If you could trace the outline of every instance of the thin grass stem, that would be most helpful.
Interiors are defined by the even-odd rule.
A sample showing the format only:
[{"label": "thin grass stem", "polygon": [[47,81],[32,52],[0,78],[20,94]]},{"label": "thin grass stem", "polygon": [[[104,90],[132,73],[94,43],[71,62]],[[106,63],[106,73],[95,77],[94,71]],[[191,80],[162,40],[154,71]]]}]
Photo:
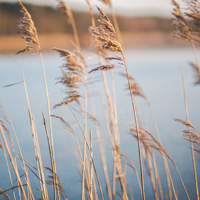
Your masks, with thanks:
[{"label": "thin grass stem", "polygon": [[[80,123],[77,118],[70,105],[68,103],[68,108],[69,106],[70,110],[72,113],[76,121],[77,122],[80,129],[83,135],[85,142],[86,140],[86,145],[88,149],[89,153],[90,152],[90,148],[86,138],[83,130],[80,124]],[[94,171],[96,176],[100,191],[102,199],[103,200],[104,200],[103,192],[102,189],[98,176],[96,168],[94,162],[93,158],[92,160],[93,166],[94,167]]]},{"label": "thin grass stem", "polygon": [[91,153],[90,158],[90,200],[93,200],[93,181],[92,183],[93,177],[93,166],[92,161],[93,157],[93,153],[92,138],[92,132],[90,129],[90,155]]},{"label": "thin grass stem", "polygon": [[13,168],[16,176],[17,178],[17,180],[19,184],[20,190],[21,188],[22,195],[24,200],[27,200],[27,196],[24,189],[23,185],[21,181],[21,178],[20,177],[17,169],[12,155],[6,139],[4,132],[0,123],[0,130],[2,137],[2,138],[4,142],[5,147],[7,151],[9,157]]},{"label": "thin grass stem", "polygon": [[133,109],[135,122],[136,129],[138,141],[138,148],[139,154],[140,170],[141,176],[142,192],[142,199],[145,200],[144,184],[143,171],[142,162],[141,149],[140,136],[139,129],[138,125],[137,118],[136,110],[133,96],[131,89],[131,85],[129,75],[128,68],[126,62],[125,56],[123,52],[121,52],[124,62],[125,66],[126,73],[128,81],[128,82],[130,93]]},{"label": "thin grass stem", "polygon": [[200,67],[197,55],[196,48],[195,48],[193,40],[191,40],[191,44],[195,57],[198,69],[199,76],[200,78]]},{"label": "thin grass stem", "polygon": [[[3,148],[4,155],[6,162],[7,167],[9,176],[12,189],[13,195],[14,200],[16,200],[16,197],[15,192],[13,187],[13,183],[11,175],[10,168],[9,166],[7,157],[5,152]],[[4,190],[4,192],[5,192],[5,191]]]},{"label": "thin grass stem", "polygon": [[[195,182],[196,192],[196,196],[197,200],[199,200],[199,194],[198,183],[197,174],[195,161],[195,157],[194,153],[193,144],[191,140],[190,139],[190,143],[192,158],[193,164],[194,176]],[[185,108],[187,120],[188,124],[190,122],[189,119],[189,115],[187,103],[186,94],[185,82],[184,79],[183,69],[181,66],[182,78],[183,87],[184,95]],[[190,127],[188,127],[188,131],[190,132]],[[191,139],[190,135],[189,138]],[[199,64],[198,67],[199,69]]]},{"label": "thin grass stem", "polygon": [[56,167],[55,160],[54,149],[53,134],[52,125],[51,114],[50,105],[48,89],[46,77],[44,66],[43,60],[42,53],[38,54],[40,55],[41,63],[42,67],[43,75],[45,86],[46,95],[48,111],[49,119],[50,134],[51,138],[51,148],[52,154],[53,166],[52,170],[53,174],[53,180],[54,196],[54,200],[56,200],[56,194],[57,192],[58,200],[60,200],[59,190],[58,187],[56,175]]}]

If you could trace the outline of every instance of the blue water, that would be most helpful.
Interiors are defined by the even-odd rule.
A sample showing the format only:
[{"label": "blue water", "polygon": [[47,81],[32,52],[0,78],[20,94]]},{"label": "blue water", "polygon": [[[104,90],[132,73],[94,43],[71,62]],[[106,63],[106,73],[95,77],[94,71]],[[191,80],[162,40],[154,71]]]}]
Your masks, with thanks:
[{"label": "blue water", "polygon": [[[195,80],[193,71],[188,62],[192,61],[195,62],[193,53],[190,48],[148,48],[134,49],[126,49],[126,55],[127,61],[131,75],[139,82],[150,102],[154,113],[164,148],[174,160],[180,172],[191,199],[195,199],[195,191],[190,146],[188,142],[184,140],[182,133],[185,127],[174,121],[173,117],[186,119],[181,72],[181,67],[183,68],[190,122],[200,131],[200,87],[193,84]],[[21,55],[0,55],[0,104],[7,112],[15,128],[22,151],[24,156],[27,160],[35,165],[35,160],[27,107],[23,84],[18,84],[11,87],[1,87],[10,84],[22,81],[22,76],[18,64],[23,68],[32,112],[36,123],[39,140],[43,162],[43,166],[50,166],[49,156],[47,142],[42,117],[43,112],[47,118],[48,113],[47,109],[44,84],[41,65],[39,56],[34,54],[25,54]],[[57,166],[57,172],[61,179],[69,199],[80,199],[81,193],[81,184],[80,165],[76,158],[77,152],[77,147],[74,137],[58,119],[53,119],[55,154]],[[120,138],[120,150],[131,159],[139,174],[139,166],[137,144],[136,140],[129,134],[129,128],[134,127],[132,107],[129,95],[127,89],[127,81],[118,74],[124,71],[123,67],[114,70]],[[57,83],[56,79],[62,75],[60,67],[62,64],[62,59],[55,53],[49,52],[43,54],[45,68],[50,98],[51,107],[60,102],[65,96],[65,87]],[[97,92],[93,82],[89,86],[97,118],[101,124],[100,131],[101,131],[102,143],[105,148],[109,174],[111,181],[112,175],[112,167],[113,165],[110,142],[107,138],[108,134],[106,131],[105,120]],[[88,121],[88,130],[92,129],[93,135],[94,160],[106,199],[107,198],[97,139],[94,127],[92,123]],[[63,106],[52,110],[52,114],[58,115],[71,124],[74,129],[82,147],[83,138],[79,128],[68,107]],[[155,135],[152,118],[146,102],[141,97],[137,97],[137,102],[144,127]],[[131,186],[132,192],[135,199],[141,199],[141,195],[139,189],[135,173],[128,166],[122,165],[127,175],[127,181]],[[4,190],[10,188],[9,178],[4,158],[3,152],[0,150],[0,188]],[[172,177],[177,189],[179,199],[187,199],[176,171],[172,164],[168,161]],[[155,152],[158,167],[162,183],[163,191],[167,191],[167,186],[164,169],[161,156]],[[144,176],[146,199],[153,199],[151,183],[146,169],[144,167]],[[105,97],[105,92],[100,72],[94,72],[102,96]],[[37,178],[29,171],[32,188],[39,187]],[[110,72],[106,72],[106,76],[110,90],[111,84]],[[96,66],[98,62],[96,58],[88,61],[91,66]],[[77,111],[76,113],[83,127],[83,121],[81,116]],[[92,80],[92,74],[86,74],[90,83]],[[48,188],[51,199],[53,194],[50,185]],[[199,173],[200,167],[199,160],[197,158],[197,170]],[[84,86],[79,89],[84,97]],[[117,182],[117,192],[120,192],[120,186]],[[86,58],[91,52],[85,51]],[[45,174],[46,180],[49,173],[45,170]],[[39,192],[35,189],[36,196],[40,196]],[[16,185],[14,173],[12,172],[14,183]],[[12,193],[8,191],[8,194],[12,197]],[[14,142],[15,148],[17,149],[15,140]],[[121,199],[117,195],[115,199]],[[97,190],[100,198],[99,188]],[[20,170],[21,175],[24,171]]]}]

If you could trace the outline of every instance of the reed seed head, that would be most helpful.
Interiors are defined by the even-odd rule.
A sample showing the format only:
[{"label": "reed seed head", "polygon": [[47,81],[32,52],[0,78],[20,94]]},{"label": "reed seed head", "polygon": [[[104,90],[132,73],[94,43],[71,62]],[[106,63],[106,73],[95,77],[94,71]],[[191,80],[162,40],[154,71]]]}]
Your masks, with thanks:
[{"label": "reed seed head", "polygon": [[175,18],[173,20],[173,24],[175,28],[175,31],[174,36],[178,38],[184,39],[190,41],[191,39],[191,35],[189,27],[184,14],[181,11],[179,4],[174,0],[172,0],[173,5],[175,6],[173,10],[172,14]]},{"label": "reed seed head", "polygon": [[53,50],[58,52],[60,55],[60,56],[64,58],[64,63],[63,68],[67,69],[67,70],[75,72],[79,72],[83,74],[84,73],[84,69],[85,69],[83,64],[79,61],[76,55],[69,51],[64,49],[57,48],[53,48]]},{"label": "reed seed head", "polygon": [[70,9],[63,1],[59,1],[58,8],[62,10],[65,14],[67,18],[67,21],[70,25],[72,23],[72,19],[73,19],[72,13]]},{"label": "reed seed head", "polygon": [[175,6],[173,10],[172,15],[176,18],[173,20],[173,24],[176,30],[174,35],[179,38],[184,39],[190,41],[195,41],[200,42],[200,2],[197,0],[189,0],[185,1],[187,8],[186,6],[185,12],[182,12],[180,7],[178,3],[174,0],[172,0],[173,5]]},{"label": "reed seed head", "polygon": [[[165,154],[165,155],[169,160],[170,158],[170,160],[174,166],[176,166],[174,160],[172,158],[167,152],[162,145],[153,135],[153,134],[142,128],[141,129],[139,132],[140,134],[140,139],[146,150],[146,151],[150,152],[154,151],[152,150],[154,149],[161,153],[161,154]],[[133,135],[137,140],[138,138],[135,133],[136,133],[136,129],[131,128],[130,130]]]},{"label": "reed seed head", "polygon": [[[147,96],[145,94],[143,89],[139,83],[129,74],[128,75],[128,80],[129,78],[131,85],[130,83],[130,88],[133,95],[142,97],[143,98],[147,101],[148,101]],[[123,76],[123,77],[127,78],[127,74],[123,73],[121,73],[119,74]],[[126,89],[129,90],[129,87]]]},{"label": "reed seed head", "polygon": [[199,71],[199,67],[195,64],[191,62],[190,65],[192,66],[195,76],[196,79],[195,84],[200,84],[200,78]]},{"label": "reed seed head", "polygon": [[89,72],[89,73],[100,70],[103,71],[112,70],[110,69],[118,68],[118,66],[112,64],[110,65],[102,65],[98,67],[93,69],[90,71]]},{"label": "reed seed head", "polygon": [[174,36],[178,38],[184,39],[190,41],[191,39],[191,35],[189,27],[185,18],[185,16],[181,11],[179,4],[174,0],[172,0],[172,2],[175,7],[173,10],[172,15],[176,18],[174,19],[173,20],[173,24],[175,28],[175,32]]},{"label": "reed seed head", "polygon": [[20,7],[21,5],[21,9],[20,11],[23,15],[24,16],[20,18],[18,28],[19,26],[20,32],[21,34],[23,39],[25,40],[26,44],[26,48],[17,52],[17,54],[21,53],[26,52],[40,53],[41,51],[39,40],[36,28],[35,27],[34,23],[31,16],[27,10],[19,0]]},{"label": "reed seed head", "polygon": [[182,119],[176,118],[173,119],[178,122],[179,122],[184,125],[188,128],[187,130],[183,130],[183,133],[185,134],[183,134],[185,138],[184,139],[194,144],[194,150],[198,152],[199,154],[200,152],[200,134],[194,126],[189,122]]},{"label": "reed seed head", "polygon": [[188,19],[189,17],[190,25],[190,31],[193,37],[192,39],[198,42],[200,42],[200,2],[197,0],[189,0],[191,1],[187,1],[188,8],[186,13],[185,14]]},{"label": "reed seed head", "polygon": [[78,83],[84,82],[83,81],[82,75],[85,73],[84,69],[85,69],[83,64],[79,61],[76,55],[69,51],[64,49],[56,48],[54,48],[52,49],[60,54],[60,56],[64,58],[64,63],[62,67],[62,77],[60,77],[58,82],[64,84],[62,85],[66,86],[67,92],[66,90],[67,97],[63,99],[64,100],[60,103],[55,105],[54,108],[59,106],[69,104],[75,101],[78,103],[80,101],[78,101],[81,96],[79,92],[77,90],[79,87]]},{"label": "reed seed head", "polygon": [[112,24],[109,19],[103,11],[98,7],[97,7],[101,15],[97,21],[101,24],[97,27],[90,27],[89,29],[93,36],[96,37],[97,37],[98,41],[99,42],[98,47],[102,49],[117,52],[122,52],[122,48],[118,40],[116,32]]}]

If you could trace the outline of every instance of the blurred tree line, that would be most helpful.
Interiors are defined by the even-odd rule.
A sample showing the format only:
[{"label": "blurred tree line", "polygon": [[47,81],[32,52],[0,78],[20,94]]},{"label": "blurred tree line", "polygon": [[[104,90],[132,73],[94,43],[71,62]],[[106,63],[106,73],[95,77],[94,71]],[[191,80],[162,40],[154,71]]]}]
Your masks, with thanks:
[{"label": "blurred tree line", "polygon": [[[39,33],[47,34],[54,33],[67,33],[71,34],[72,30],[71,27],[66,21],[65,15],[61,13],[58,9],[52,7],[32,5],[30,4],[24,4],[28,10],[31,14],[38,32]],[[164,32],[172,32],[171,20],[170,19],[154,17],[126,17],[118,16],[119,25],[121,32],[151,32],[155,31]],[[18,4],[8,3],[0,3],[0,35],[12,35],[17,34],[19,30],[17,26],[19,18],[22,16],[19,10],[20,8]],[[85,12],[73,12],[79,34],[79,35],[83,34],[88,33],[88,27],[91,26],[91,22],[89,13]]]}]

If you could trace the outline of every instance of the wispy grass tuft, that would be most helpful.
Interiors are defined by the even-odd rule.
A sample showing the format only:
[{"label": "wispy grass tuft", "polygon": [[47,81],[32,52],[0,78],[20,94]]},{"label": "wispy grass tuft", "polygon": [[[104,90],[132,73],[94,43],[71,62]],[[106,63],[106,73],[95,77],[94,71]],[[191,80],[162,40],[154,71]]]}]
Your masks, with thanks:
[{"label": "wispy grass tuft", "polygon": [[40,53],[41,51],[40,44],[36,28],[35,27],[34,23],[31,16],[27,10],[20,1],[18,1],[21,7],[21,8],[20,12],[24,15],[23,16],[19,21],[19,25],[20,33],[22,34],[22,38],[25,40],[26,44],[26,48],[17,52],[17,54],[21,53],[26,52]]}]

